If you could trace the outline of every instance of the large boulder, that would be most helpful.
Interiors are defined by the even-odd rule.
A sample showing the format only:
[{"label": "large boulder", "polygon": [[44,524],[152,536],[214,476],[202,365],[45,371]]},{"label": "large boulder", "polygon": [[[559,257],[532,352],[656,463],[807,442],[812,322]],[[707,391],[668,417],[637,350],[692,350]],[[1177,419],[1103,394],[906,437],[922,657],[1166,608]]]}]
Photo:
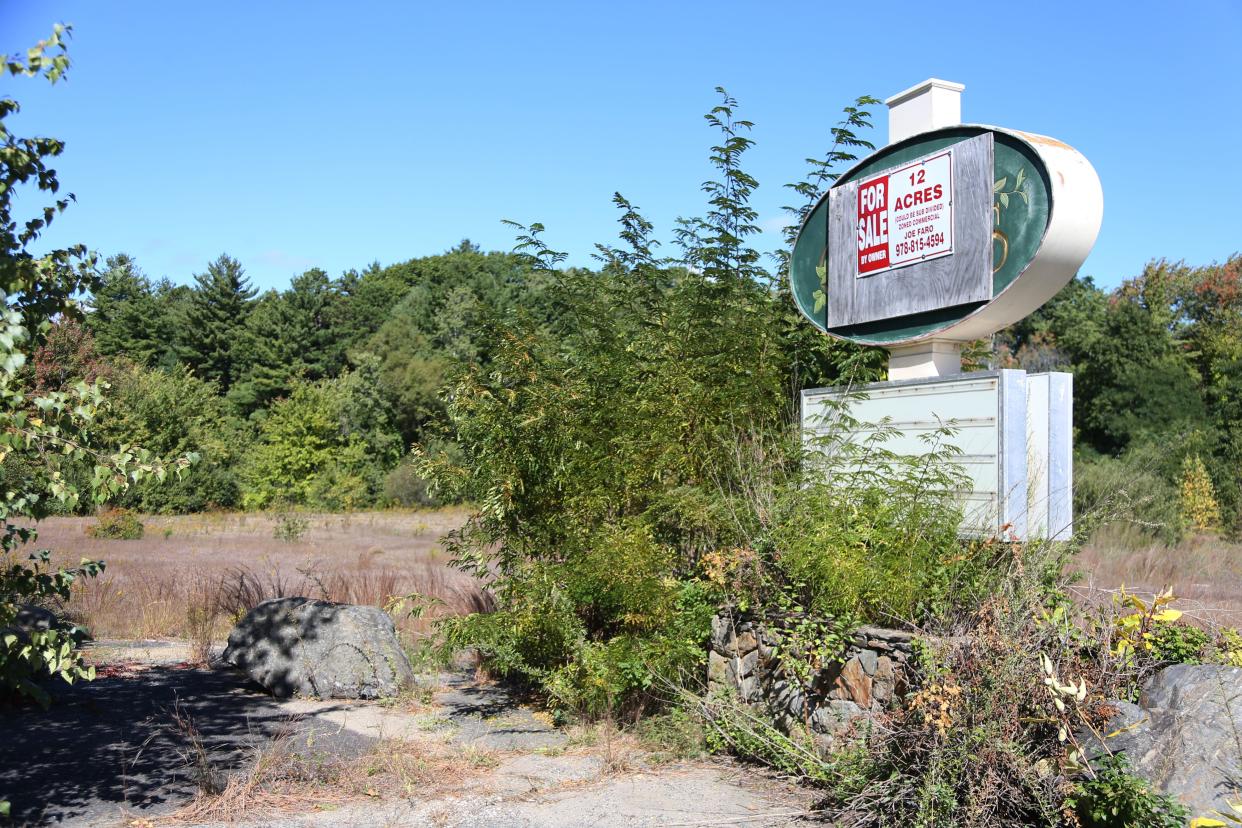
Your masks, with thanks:
[{"label": "large boulder", "polygon": [[392,619],[378,608],[290,597],[265,601],[251,610],[231,631],[223,658],[278,697],[297,695],[324,698],[390,698],[414,681],[413,670],[400,645]]},{"label": "large boulder", "polygon": [[1215,808],[1231,815],[1225,800],[1242,800],[1242,668],[1213,665],[1181,665],[1161,669],[1144,687],[1138,705],[1118,701],[1118,710],[1105,729],[1107,748],[1126,755],[1135,771],[1161,792],[1174,795],[1190,808],[1192,816],[1208,816]]}]

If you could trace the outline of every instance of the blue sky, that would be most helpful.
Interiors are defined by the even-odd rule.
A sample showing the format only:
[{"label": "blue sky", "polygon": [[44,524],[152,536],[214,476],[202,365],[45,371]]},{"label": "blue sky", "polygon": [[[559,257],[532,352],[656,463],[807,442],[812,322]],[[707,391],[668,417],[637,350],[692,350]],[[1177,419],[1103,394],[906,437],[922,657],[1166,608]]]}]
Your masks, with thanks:
[{"label": "blue sky", "polygon": [[[0,89],[24,106],[14,128],[64,138],[68,149],[56,167],[79,200],[46,237],[49,243],[84,242],[102,253],[130,252],[149,274],[184,282],[222,251],[238,257],[259,287],[280,286],[311,265],[332,273],[444,251],[466,236],[488,249],[510,249],[513,235],[500,219],[544,222],[549,242],[586,266],[595,242],[615,239],[614,189],[640,205],[666,240],[675,217],[700,213],[711,133],[700,116],[716,102],[714,86],[725,85],[757,128],[747,167],[762,182],[754,202],[766,229],[760,249],[780,247],[781,206],[791,201],[780,185],[802,176],[805,157],[823,153],[840,108],[861,93],[883,98],[932,76],[964,83],[963,119],[1049,134],[1079,148],[1097,168],[1105,191],[1104,229],[1083,271],[1112,287],[1156,256],[1204,264],[1242,250],[1239,151],[1242,143],[1242,5],[1240,0],[1002,3],[565,2],[561,3],[75,2],[0,0],[0,52],[23,50],[61,21],[74,23],[70,80],[55,87],[26,80],[3,80]],[[883,106],[877,107],[873,141],[884,144],[888,120]]]}]

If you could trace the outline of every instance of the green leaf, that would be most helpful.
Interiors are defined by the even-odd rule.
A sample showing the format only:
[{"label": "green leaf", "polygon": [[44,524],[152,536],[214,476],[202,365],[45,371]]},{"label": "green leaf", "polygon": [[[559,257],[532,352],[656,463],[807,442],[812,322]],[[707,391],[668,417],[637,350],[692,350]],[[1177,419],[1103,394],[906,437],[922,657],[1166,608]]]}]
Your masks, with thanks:
[{"label": "green leaf", "polygon": [[1008,180],[1006,176],[996,181],[994,185],[994,193],[1000,192],[1004,187]]}]

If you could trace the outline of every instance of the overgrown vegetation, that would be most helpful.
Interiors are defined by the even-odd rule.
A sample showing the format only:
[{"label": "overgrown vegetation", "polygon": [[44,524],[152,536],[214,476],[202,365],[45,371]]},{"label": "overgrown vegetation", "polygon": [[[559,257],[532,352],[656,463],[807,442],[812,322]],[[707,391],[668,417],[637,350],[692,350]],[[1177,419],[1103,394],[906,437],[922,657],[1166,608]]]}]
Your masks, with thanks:
[{"label": "overgrown vegetation", "polygon": [[[749,199],[757,184],[741,167],[751,124],[735,116],[736,102],[723,93],[707,120],[721,138],[710,155],[719,177],[702,185],[709,202],[706,216],[680,220],[674,234],[679,256],[659,257],[651,224],[619,193],[621,246],[599,246],[600,272],[555,269],[564,256],[544,244],[541,226],[518,227],[528,268],[554,281],[563,309],[558,330],[542,328],[528,315],[485,322],[481,337],[491,357],[488,367],[467,366],[445,397],[459,455],[421,448],[422,472],[450,497],[478,502],[480,511],[449,543],[461,565],[491,580],[499,611],[449,622],[450,643],[481,648],[495,670],[539,684],[563,711],[590,714],[643,708],[657,680],[699,672],[708,620],[724,592],[702,569],[713,557],[774,560],[778,537],[755,548],[756,533],[776,522],[776,513],[757,516],[750,496],[769,498],[771,508],[794,512],[792,493],[802,485],[798,444],[789,431],[789,399],[803,383],[876,375],[873,355],[820,338],[800,337],[801,323],[776,274],[765,270],[747,238],[758,231]],[[867,126],[866,98],[845,113],[829,163],[845,162],[864,142],[852,131]],[[919,516],[873,501],[869,518],[892,537],[917,522]],[[881,545],[860,536],[839,539],[842,548],[853,545],[859,558],[882,559]]]},{"label": "overgrown vegetation", "polygon": [[[448,646],[477,648],[492,672],[536,686],[562,718],[632,717],[663,706],[662,726],[690,752],[702,746],[687,720],[694,710],[708,727],[703,745],[753,758],[824,789],[827,807],[846,825],[1176,825],[1185,815],[1109,755],[1090,764],[1081,741],[1107,719],[1106,699],[1133,697],[1144,678],[1168,663],[1242,663],[1238,632],[1208,633],[1179,619],[1167,593],[1146,601],[1122,590],[1114,607],[1076,611],[1064,594],[1072,546],[960,541],[951,427],[932,435],[921,457],[887,452],[885,428],[860,445],[842,406],[823,425],[812,459],[792,425],[792,400],[807,385],[853,385],[882,377],[883,354],[822,337],[802,321],[787,292],[784,254],[770,268],[751,241],[759,229],[751,198],[759,183],[743,169],[752,127],[722,89],[706,120],[717,136],[703,215],[677,220],[668,256],[638,208],[618,192],[619,242],[598,247],[596,270],[567,267],[539,224],[519,225],[516,253],[484,253],[467,241],[447,253],[333,277],[312,268],[281,291],[256,292],[239,262],[223,254],[188,286],[148,279],[128,255],[112,256],[101,274],[83,246],[34,255],[29,248],[69,200],[62,197],[20,225],[11,213],[17,184],[55,195],[58,140],[14,138],[0,122],[0,285],[5,300],[0,341],[0,402],[5,566],[0,585],[0,690],[46,702],[45,678],[91,678],[75,652],[81,629],[7,632],[23,604],[68,600],[75,582],[102,572],[98,562],[52,571],[48,552],[15,560],[36,535],[26,524],[55,512],[90,512],[108,502],[93,535],[140,538],[143,526],[133,511],[178,513],[232,506],[273,512],[275,539],[293,546],[310,527],[302,511],[467,501],[478,511],[447,543],[457,565],[489,585],[439,626]],[[993,343],[994,364],[1076,370],[1080,513],[1122,514],[1143,533],[1171,543],[1187,532],[1242,532],[1238,382],[1242,375],[1242,258],[1198,269],[1159,261],[1109,295],[1084,278]],[[860,622],[907,626],[928,633],[909,702],[829,756],[808,732],[774,723],[733,699],[699,697],[711,616],[723,604],[754,610],[777,630],[790,677],[809,690],[818,669],[841,655],[849,630]],[[180,590],[177,623],[193,637],[196,659],[205,660],[220,619],[286,586],[243,570]],[[847,105],[826,152],[792,188],[796,223],[866,143],[871,97]],[[6,71],[58,80],[67,66],[62,29]],[[359,590],[305,573],[298,589],[355,598]],[[386,572],[366,600],[399,594],[396,576]],[[0,120],[18,107],[0,101]]]},{"label": "overgrown vegetation", "polygon": [[135,540],[142,538],[144,531],[144,526],[137,515],[129,510],[121,508],[109,508],[100,512],[94,525],[87,527],[86,532],[91,537],[106,539]]}]

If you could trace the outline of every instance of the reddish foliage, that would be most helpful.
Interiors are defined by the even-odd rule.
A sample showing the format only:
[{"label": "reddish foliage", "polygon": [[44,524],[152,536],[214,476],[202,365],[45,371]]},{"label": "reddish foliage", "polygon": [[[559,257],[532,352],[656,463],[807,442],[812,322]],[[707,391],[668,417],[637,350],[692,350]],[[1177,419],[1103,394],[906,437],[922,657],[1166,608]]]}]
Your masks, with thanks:
[{"label": "reddish foliage", "polygon": [[92,382],[105,372],[106,365],[95,347],[93,335],[76,320],[61,317],[49,330],[44,341],[34,352],[33,361],[36,391],[40,393],[64,390],[79,381]]}]

